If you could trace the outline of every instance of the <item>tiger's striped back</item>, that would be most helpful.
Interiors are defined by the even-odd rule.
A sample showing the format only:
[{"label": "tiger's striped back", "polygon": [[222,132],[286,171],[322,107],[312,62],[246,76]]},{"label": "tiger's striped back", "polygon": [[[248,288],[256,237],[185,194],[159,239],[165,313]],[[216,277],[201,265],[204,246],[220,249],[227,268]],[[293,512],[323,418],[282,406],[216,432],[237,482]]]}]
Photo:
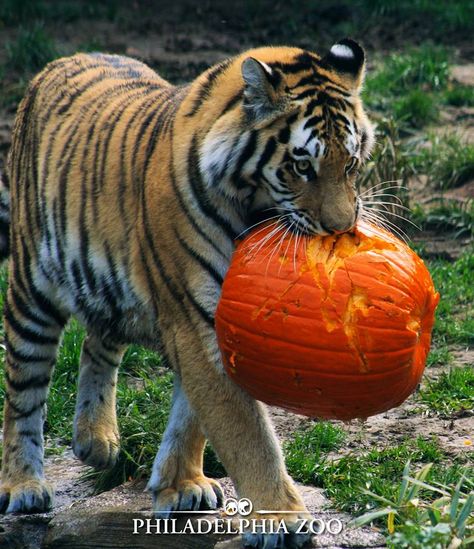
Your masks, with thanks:
[{"label": "tiger's striped back", "polygon": [[54,286],[67,310],[77,312],[87,323],[96,322],[113,329],[109,324],[118,314],[137,306],[136,293],[130,282],[132,250],[140,206],[144,199],[144,175],[151,157],[152,145],[159,137],[163,141],[185,90],[173,87],[140,62],[109,55],[94,54],[62,59],[50,64],[32,83],[18,113],[9,163],[9,171],[15,184],[12,190],[13,255],[22,264],[26,252],[30,262],[34,257],[41,265],[41,273],[36,273],[36,282],[27,279],[26,284],[36,283],[48,290]]}]

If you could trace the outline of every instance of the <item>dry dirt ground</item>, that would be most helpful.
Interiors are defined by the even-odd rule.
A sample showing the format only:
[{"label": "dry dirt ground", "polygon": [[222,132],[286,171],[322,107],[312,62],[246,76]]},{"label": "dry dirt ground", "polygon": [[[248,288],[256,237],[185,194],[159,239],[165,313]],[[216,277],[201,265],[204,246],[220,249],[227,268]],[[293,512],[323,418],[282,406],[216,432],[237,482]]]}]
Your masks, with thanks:
[{"label": "dry dirt ground", "polygon": [[[345,430],[347,436],[345,446],[336,453],[329,454],[329,458],[336,459],[350,453],[360,453],[374,449],[382,449],[389,446],[394,447],[408,439],[415,439],[419,436],[428,439],[435,437],[439,442],[440,447],[449,455],[454,457],[460,454],[474,451],[474,413],[467,411],[462,414],[448,418],[442,418],[422,411],[423,407],[417,402],[415,393],[400,406],[384,413],[373,416],[363,421],[356,420],[349,422],[332,422]],[[299,427],[310,426],[313,421],[277,408],[271,408],[270,413],[278,435],[281,440],[286,440]],[[455,351],[455,364],[463,365],[467,364],[474,365],[474,351]],[[436,379],[445,368],[433,367],[426,371],[422,385],[430,379]]]}]

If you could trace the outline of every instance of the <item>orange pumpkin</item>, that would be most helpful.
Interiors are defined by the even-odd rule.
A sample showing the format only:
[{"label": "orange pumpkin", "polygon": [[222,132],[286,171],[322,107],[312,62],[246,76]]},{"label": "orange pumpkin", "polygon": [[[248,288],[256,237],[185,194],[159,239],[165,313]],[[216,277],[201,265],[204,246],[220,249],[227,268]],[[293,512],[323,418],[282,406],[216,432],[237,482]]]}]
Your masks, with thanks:
[{"label": "orange pumpkin", "polygon": [[415,389],[421,378],[429,349],[435,309],[439,299],[424,263],[410,248],[387,231],[360,221],[352,232],[331,236],[301,237],[287,236],[280,241],[283,231],[273,236],[271,226],[256,230],[238,245],[224,283],[216,314],[216,329],[224,364],[229,376],[258,400],[312,417],[342,419],[365,418],[401,404]]}]

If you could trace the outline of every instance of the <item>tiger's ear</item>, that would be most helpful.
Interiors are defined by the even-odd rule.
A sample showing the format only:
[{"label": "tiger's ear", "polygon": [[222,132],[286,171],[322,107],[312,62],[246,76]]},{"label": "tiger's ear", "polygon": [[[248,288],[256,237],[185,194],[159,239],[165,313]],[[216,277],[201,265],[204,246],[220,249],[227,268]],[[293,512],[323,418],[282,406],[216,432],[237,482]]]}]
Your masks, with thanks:
[{"label": "tiger's ear", "polygon": [[322,58],[320,62],[323,67],[336,72],[341,79],[343,84],[349,89],[356,92],[361,88],[365,73],[365,53],[362,47],[358,43],[351,39],[346,38],[333,45],[328,53]]},{"label": "tiger's ear", "polygon": [[244,82],[244,93],[243,104],[246,111],[251,119],[258,121],[268,118],[278,110],[278,101],[277,86],[279,82],[279,74],[274,73],[270,67],[265,63],[249,56],[243,61],[241,69]]}]

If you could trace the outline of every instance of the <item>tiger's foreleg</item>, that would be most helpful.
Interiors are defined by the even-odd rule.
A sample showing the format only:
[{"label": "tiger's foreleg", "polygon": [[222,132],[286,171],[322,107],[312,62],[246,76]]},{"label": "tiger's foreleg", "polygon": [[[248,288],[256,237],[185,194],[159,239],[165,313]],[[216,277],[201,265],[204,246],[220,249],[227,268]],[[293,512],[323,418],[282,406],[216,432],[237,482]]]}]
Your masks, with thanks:
[{"label": "tiger's foreleg", "polygon": [[5,369],[6,391],[5,395],[2,470],[0,488],[0,512],[14,513],[42,512],[47,510],[52,506],[53,490],[49,483],[44,479],[43,464],[43,426],[48,388],[56,356],[57,348],[65,321],[45,298],[27,291],[24,286],[18,286],[11,275],[4,312],[6,351]]},{"label": "tiger's foreleg", "polygon": [[119,433],[116,416],[116,388],[118,369],[126,347],[90,334],[84,341],[81,356],[76,409],[74,421],[73,448],[75,455],[84,462],[98,469],[110,467],[115,463],[119,450]]},{"label": "tiger's foreleg", "polygon": [[205,444],[205,438],[199,426],[197,418],[194,412],[190,407],[186,397],[182,390],[180,377],[175,373],[172,407],[168,424],[154,462],[152,474],[147,487],[153,496],[154,509],[157,515],[163,518],[168,518],[174,510],[216,509],[222,502],[223,497],[221,488],[217,481],[203,476],[203,452]]},{"label": "tiger's foreleg", "polygon": [[[286,523],[289,534],[246,534],[245,541],[250,545],[256,547],[301,547],[309,541],[309,534],[297,534],[300,519],[309,517],[304,503],[285,467],[283,456],[277,439],[263,406],[241,389],[228,377],[223,368],[213,326],[196,331],[187,322],[183,324],[175,329],[178,367],[180,372],[182,388],[191,409],[195,411],[200,427],[213,446],[235,484],[239,497],[246,497],[252,501],[254,510],[271,510],[275,513],[264,515],[267,519]],[[154,495],[155,512],[162,512],[159,485]],[[184,464],[189,457],[188,448],[182,447],[180,462]],[[259,519],[263,516],[257,513],[249,517]],[[161,481],[172,483],[172,476]],[[180,418],[176,411],[175,419]]]}]

